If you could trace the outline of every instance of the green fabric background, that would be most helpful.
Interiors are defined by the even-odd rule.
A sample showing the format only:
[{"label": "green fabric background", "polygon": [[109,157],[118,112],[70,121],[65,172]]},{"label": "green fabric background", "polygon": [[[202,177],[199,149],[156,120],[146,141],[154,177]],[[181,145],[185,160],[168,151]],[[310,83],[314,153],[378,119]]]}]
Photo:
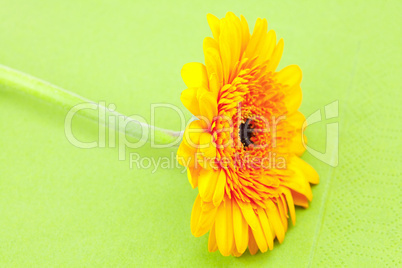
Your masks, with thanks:
[{"label": "green fabric background", "polygon": [[[245,16],[252,28],[257,17],[267,18],[269,27],[285,40],[285,51],[280,67],[296,63],[304,70],[302,86],[304,95],[301,111],[307,115],[339,99],[340,115],[329,122],[340,122],[339,167],[332,168],[306,153],[303,157],[317,169],[321,178],[320,184],[313,187],[314,198],[309,209],[297,209],[297,224],[289,229],[283,244],[276,243],[273,251],[252,256],[248,252],[238,259],[207,252],[207,236],[195,239],[190,233],[190,213],[197,191],[192,189],[180,168],[160,169],[153,173],[151,169],[130,169],[129,161],[119,161],[117,148],[78,149],[69,143],[64,134],[65,111],[27,96],[23,96],[0,87],[0,264],[9,266],[46,265],[75,266],[85,264],[89,265],[238,266],[242,265],[261,266],[401,266],[401,151],[401,60],[401,1],[303,1],[298,2],[280,1],[165,1],[42,1],[0,0],[0,63],[41,78],[93,100],[116,104],[118,111],[128,115],[139,114],[149,119],[151,103],[169,103],[177,105],[190,117],[178,99],[185,86],[180,77],[181,65],[193,61],[203,61],[202,39],[210,34],[205,15],[210,12],[222,18],[228,10]],[[82,140],[91,141],[97,139],[97,125],[76,117],[73,127],[74,134]],[[310,147],[325,151],[325,129],[327,121],[311,125],[307,131]],[[179,129],[179,121],[174,112],[166,110],[157,114],[157,125]],[[128,152],[136,152],[143,156],[170,157],[174,150],[157,150],[146,147]]]}]

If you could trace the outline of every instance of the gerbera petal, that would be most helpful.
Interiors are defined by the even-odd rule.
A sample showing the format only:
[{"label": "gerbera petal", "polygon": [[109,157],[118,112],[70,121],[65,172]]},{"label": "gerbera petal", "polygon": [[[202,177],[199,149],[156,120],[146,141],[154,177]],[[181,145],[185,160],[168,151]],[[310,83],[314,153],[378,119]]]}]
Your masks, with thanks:
[{"label": "gerbera petal", "polygon": [[203,167],[207,169],[211,169],[212,167],[208,165],[207,161],[214,159],[216,156],[216,148],[213,143],[213,138],[211,134],[206,132],[202,133],[201,134],[199,140],[200,145],[198,157],[199,157],[199,160],[203,161],[206,163],[200,162],[200,163]]},{"label": "gerbera petal", "polygon": [[280,219],[286,233],[288,226],[288,217],[286,204],[282,198],[282,197],[276,199],[277,201],[277,206],[279,213]]},{"label": "gerbera petal", "polygon": [[232,200],[233,212],[233,219],[234,235],[237,251],[242,254],[247,248],[249,238],[248,237],[248,225],[241,212],[240,208],[235,200]]},{"label": "gerbera petal", "polygon": [[282,187],[280,188],[284,195],[288,205],[289,213],[291,217],[293,225],[295,225],[296,221],[295,209],[293,199],[291,192],[288,188]]},{"label": "gerbera petal", "polygon": [[268,244],[269,249],[272,250],[274,245],[273,240],[274,240],[274,236],[273,238],[272,233],[269,221],[267,216],[265,210],[260,207],[258,209],[258,216],[261,223],[262,229],[265,237]]},{"label": "gerbera petal", "polygon": [[241,24],[242,38],[241,53],[242,55],[245,51],[249,42],[250,36],[249,27],[247,22],[243,15],[240,16],[241,20]]},{"label": "gerbera petal", "polygon": [[282,56],[284,46],[284,42],[283,39],[280,39],[274,50],[270,59],[266,67],[267,71],[272,71],[273,73],[276,69],[279,63]]},{"label": "gerbera petal", "polygon": [[202,208],[201,205],[202,200],[201,199],[200,195],[197,195],[197,196],[193,205],[191,216],[191,230],[193,234],[197,229],[198,224]]},{"label": "gerbera petal", "polygon": [[197,187],[198,185],[199,169],[197,169],[193,167],[188,167],[187,170],[187,175],[190,183],[193,189]]},{"label": "gerbera petal", "polygon": [[258,220],[252,207],[249,203],[238,203],[244,217],[249,225],[253,230],[258,228]]},{"label": "gerbera petal", "polygon": [[291,161],[300,169],[305,176],[305,177],[310,183],[317,184],[319,183],[319,176],[315,169],[312,167],[306,162],[299,157],[293,157]]},{"label": "gerbera petal", "polygon": [[214,252],[218,249],[216,241],[215,229],[215,225],[212,225],[212,227],[210,231],[208,243],[208,248],[209,252]]},{"label": "gerbera petal", "polygon": [[280,218],[278,209],[277,208],[275,204],[271,201],[270,201],[266,203],[267,205],[267,209],[265,210],[271,224],[272,225],[279,242],[282,243],[284,239],[285,235],[285,231]]},{"label": "gerbera petal", "polygon": [[201,197],[198,195],[193,207],[193,212],[191,218],[191,230],[193,235],[197,237],[199,237],[203,235],[208,232],[211,228],[214,222],[215,216],[217,212],[217,207],[213,206],[211,203],[203,202]]},{"label": "gerbera petal", "polygon": [[257,228],[253,229],[252,230],[253,235],[256,242],[261,252],[266,252],[268,249],[267,241],[263,232],[260,220],[258,218],[258,223]]},{"label": "gerbera petal", "polygon": [[188,146],[185,142],[182,142],[179,147],[178,149],[176,158],[180,165],[187,167],[193,167],[195,162],[196,149]]},{"label": "gerbera petal", "polygon": [[302,91],[300,85],[297,84],[290,88],[286,91],[286,95],[284,99],[285,104],[289,113],[292,113],[298,110],[301,104],[302,100]]},{"label": "gerbera petal", "polygon": [[282,84],[286,85],[285,90],[285,97],[284,101],[288,111],[291,113],[296,112],[299,107],[301,103],[302,99],[302,92],[300,87],[300,83],[302,79],[302,73],[300,67],[296,65],[291,65],[284,68],[276,74],[277,81]]},{"label": "gerbera petal", "polygon": [[297,65],[290,65],[284,68],[276,74],[276,77],[279,83],[283,84],[288,86],[288,88],[292,88],[295,85],[299,85],[302,79],[302,73],[300,67]]},{"label": "gerbera petal", "polygon": [[248,247],[251,255],[255,255],[258,251],[258,246],[253,235],[252,230],[253,229],[249,228],[249,242]]},{"label": "gerbera petal", "polygon": [[213,203],[217,206],[221,203],[223,199],[225,186],[226,182],[226,174],[224,170],[220,170],[217,183],[216,186],[213,198]]},{"label": "gerbera petal", "polygon": [[256,22],[255,26],[248,45],[245,52],[245,57],[250,58],[250,59],[259,56],[258,52],[261,48],[260,44],[264,42],[267,37],[267,34],[266,36],[268,25],[266,19],[262,19],[258,18]]},{"label": "gerbera petal", "polygon": [[201,134],[205,133],[206,132],[208,127],[208,123],[203,120],[195,120],[189,123],[184,132],[183,141],[190,147],[195,148],[195,149],[199,147]]},{"label": "gerbera petal", "polygon": [[181,101],[186,108],[195,116],[200,115],[200,109],[199,102],[197,98],[198,88],[188,88],[181,93],[181,98],[180,96]]},{"label": "gerbera petal", "polygon": [[305,140],[305,136],[300,133],[302,132],[298,132],[295,136],[291,138],[289,145],[289,152],[296,154],[297,156],[301,156],[305,151],[306,149],[304,145],[306,142],[303,143],[302,136]]},{"label": "gerbera petal", "polygon": [[309,205],[308,200],[304,195],[294,191],[291,191],[293,199],[295,205],[305,207],[303,208],[308,208]]},{"label": "gerbera petal", "polygon": [[297,111],[296,112],[289,114],[286,119],[295,129],[296,130],[300,130],[302,129],[304,124],[306,121],[305,117],[301,112]]},{"label": "gerbera petal", "polygon": [[192,62],[184,65],[181,71],[181,75],[183,80],[187,87],[191,88],[194,87],[201,87],[208,88],[208,80],[207,71],[205,65],[201,63],[196,62]]},{"label": "gerbera petal", "polygon": [[216,74],[217,78],[219,82],[219,87],[223,85],[223,76],[222,63],[220,54],[219,49],[219,44],[213,39],[209,37],[208,37],[204,39],[203,47],[205,62],[208,75],[211,77],[211,75]]},{"label": "gerbera petal", "polygon": [[211,202],[214,194],[215,192],[216,185],[218,181],[219,174],[220,172],[213,169],[204,169],[202,168],[200,172],[200,178],[198,184],[199,192],[201,197],[203,201],[207,202]]},{"label": "gerbera petal", "polygon": [[288,164],[288,169],[292,171],[293,171],[293,175],[287,180],[283,182],[283,185],[285,185],[290,188],[290,189],[303,195],[309,200],[311,201],[313,196],[312,195],[311,187],[310,186],[307,178],[300,168],[293,162],[295,161],[290,161]]},{"label": "gerbera petal", "polygon": [[230,201],[226,200],[220,204],[216,217],[215,225],[216,239],[218,247],[222,255],[226,256],[230,255],[234,245],[233,230],[232,206]]},{"label": "gerbera petal", "polygon": [[217,100],[215,95],[211,92],[203,92],[203,93],[199,95],[199,102],[203,104],[200,107],[200,115],[204,116],[209,121],[207,122],[212,122],[215,116],[217,116]]},{"label": "gerbera petal", "polygon": [[215,16],[211,14],[207,14],[207,20],[213,35],[214,39],[218,41],[219,40],[220,32],[220,19]]}]

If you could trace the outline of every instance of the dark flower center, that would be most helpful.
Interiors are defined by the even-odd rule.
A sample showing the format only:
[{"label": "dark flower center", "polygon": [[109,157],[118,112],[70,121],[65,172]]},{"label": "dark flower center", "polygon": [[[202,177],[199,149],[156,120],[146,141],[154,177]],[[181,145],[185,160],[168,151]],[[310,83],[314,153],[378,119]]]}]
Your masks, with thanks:
[{"label": "dark flower center", "polygon": [[253,144],[252,140],[251,142],[251,138],[253,135],[253,129],[251,124],[252,120],[251,119],[247,119],[246,122],[240,124],[239,130],[240,134],[241,143],[242,143],[244,147],[248,147],[251,144]]}]

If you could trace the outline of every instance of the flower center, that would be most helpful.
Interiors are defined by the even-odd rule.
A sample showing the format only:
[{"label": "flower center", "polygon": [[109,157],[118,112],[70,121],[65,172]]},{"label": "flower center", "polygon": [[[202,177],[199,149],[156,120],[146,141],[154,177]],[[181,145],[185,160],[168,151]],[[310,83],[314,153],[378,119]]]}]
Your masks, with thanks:
[{"label": "flower center", "polygon": [[252,120],[248,118],[245,122],[240,124],[239,128],[240,140],[244,147],[248,147],[251,144],[253,144],[252,140],[251,142],[251,138],[253,135],[253,129],[251,124]]}]

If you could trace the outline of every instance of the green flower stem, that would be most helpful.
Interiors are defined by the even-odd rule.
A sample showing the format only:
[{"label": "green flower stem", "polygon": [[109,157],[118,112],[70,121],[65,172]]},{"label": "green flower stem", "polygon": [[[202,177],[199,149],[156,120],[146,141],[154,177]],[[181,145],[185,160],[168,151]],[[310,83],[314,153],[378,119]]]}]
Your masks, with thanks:
[{"label": "green flower stem", "polygon": [[[98,109],[81,109],[77,110],[76,114],[92,120],[107,127],[109,125],[104,121],[111,116],[115,116],[125,120],[130,121],[130,123],[123,126],[118,125],[118,131],[132,137],[139,139],[146,139],[150,141],[148,137],[143,138],[143,132],[154,133],[153,140],[156,145],[167,144],[178,145],[183,133],[155,127],[130,118],[115,111],[110,110],[105,107],[76,94],[29,75],[2,65],[0,65],[0,85],[9,89],[28,94],[50,103],[58,106],[66,110],[69,110],[79,104],[86,103]],[[107,116],[99,116],[101,110]]]}]

